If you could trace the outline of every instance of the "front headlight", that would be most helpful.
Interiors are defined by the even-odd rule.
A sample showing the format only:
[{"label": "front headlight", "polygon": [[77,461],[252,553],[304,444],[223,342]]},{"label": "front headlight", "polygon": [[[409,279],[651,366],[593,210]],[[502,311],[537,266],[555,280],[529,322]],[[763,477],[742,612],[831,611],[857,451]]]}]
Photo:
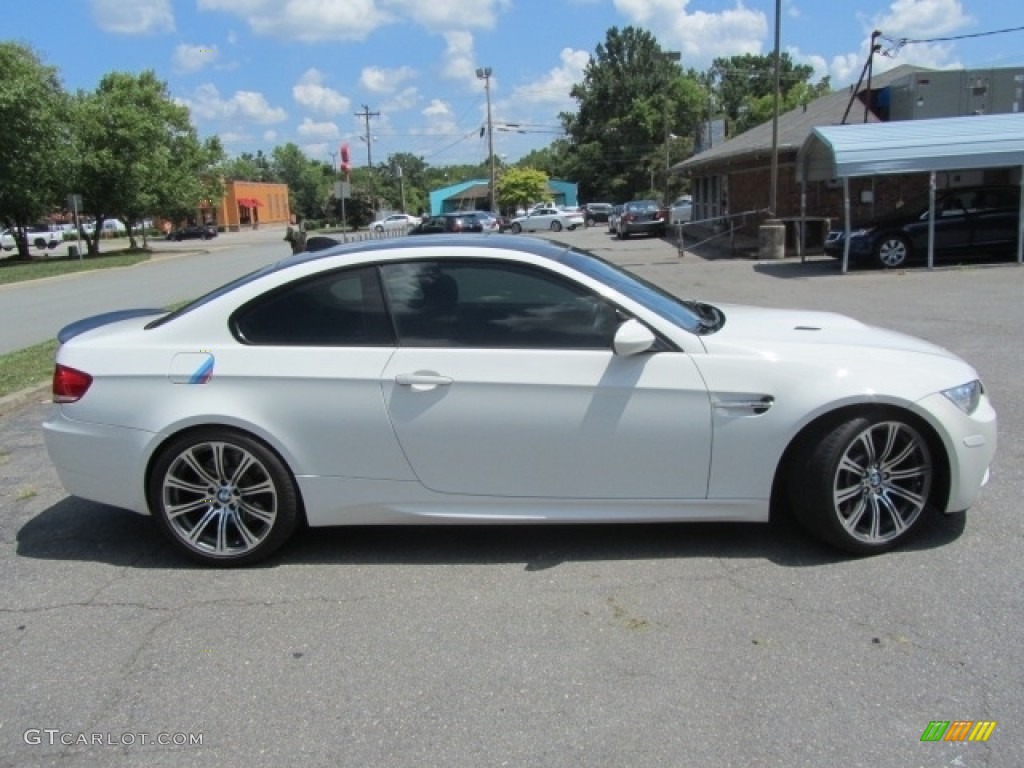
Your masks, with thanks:
[{"label": "front headlight", "polygon": [[964,384],[941,392],[946,397],[965,413],[969,415],[973,413],[977,408],[984,390],[980,380],[975,380]]}]

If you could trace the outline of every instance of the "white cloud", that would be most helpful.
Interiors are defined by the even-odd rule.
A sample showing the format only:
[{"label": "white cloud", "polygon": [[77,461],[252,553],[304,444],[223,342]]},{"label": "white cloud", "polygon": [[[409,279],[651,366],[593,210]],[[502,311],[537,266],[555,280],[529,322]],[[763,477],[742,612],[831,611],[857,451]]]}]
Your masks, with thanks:
[{"label": "white cloud", "polygon": [[216,63],[219,57],[219,51],[216,45],[180,44],[175,49],[173,57],[173,65],[178,72],[193,73]]},{"label": "white cloud", "polygon": [[307,157],[315,160],[324,158],[334,145],[324,142],[318,142],[300,145],[300,148]]},{"label": "white cloud", "polygon": [[383,113],[407,110],[413,108],[419,101],[419,90],[415,87],[411,86],[406,88],[381,105],[380,109]]},{"label": "white cloud", "polygon": [[565,48],[560,53],[561,65],[552,69],[543,77],[532,83],[516,87],[511,98],[512,102],[560,105],[565,109],[569,109],[574,103],[569,94],[573,85],[582,81],[584,71],[590,60],[589,52]]},{"label": "white cloud", "polygon": [[947,35],[971,24],[974,20],[965,14],[960,0],[893,0],[887,13],[875,16],[871,28],[880,30],[890,37],[909,37],[919,39]]},{"label": "white cloud", "polygon": [[402,20],[402,17],[381,8],[384,3],[373,0],[197,0],[198,10],[219,11],[233,14],[243,19],[255,33],[302,41],[349,40],[362,40],[378,28]]},{"label": "white cloud", "polygon": [[715,13],[700,11],[687,13],[688,0],[614,0],[615,7],[635,24],[653,30],[664,47],[679,49],[683,55],[682,64],[700,69],[709,65],[714,58],[749,53],[759,53],[768,31],[768,20],[764,12],[748,9],[739,1],[734,8]]},{"label": "white cloud", "polygon": [[385,0],[386,4],[392,7],[396,14],[404,16],[434,31],[444,31],[454,28],[477,28],[490,29],[495,27],[499,13],[512,7],[512,0],[473,0],[470,4],[463,0],[397,0]]},{"label": "white cloud", "polygon": [[270,124],[283,121],[288,118],[285,109],[271,106],[262,93],[251,91],[237,91],[230,99],[222,99],[215,85],[208,83],[197,87],[190,98],[176,100],[189,108],[197,118],[209,120],[230,120],[262,124]]},{"label": "white cloud", "polygon": [[427,107],[420,112],[426,119],[427,125],[424,132],[434,134],[455,134],[459,132],[452,109],[447,103],[439,99],[433,99]]},{"label": "white cloud", "polygon": [[392,93],[396,91],[407,81],[416,77],[416,71],[408,66],[392,69],[370,66],[363,69],[360,76],[360,84],[369,91],[377,93]]},{"label": "white cloud", "polygon": [[449,79],[462,81],[472,86],[476,81],[475,71],[477,67],[474,61],[473,45],[474,41],[472,34],[464,30],[454,30],[443,33],[446,43],[446,49],[443,55],[442,72],[443,76]]},{"label": "white cloud", "polygon": [[311,68],[304,73],[292,90],[294,100],[299,104],[316,113],[330,116],[349,111],[352,102],[340,93],[323,85],[324,76],[317,69]]},{"label": "white cloud", "polygon": [[304,118],[302,123],[297,128],[297,133],[302,137],[308,139],[327,140],[340,138],[340,131],[337,125],[333,122],[328,121],[322,122],[314,122],[308,118]]},{"label": "white cloud", "polygon": [[271,129],[265,130],[262,136],[264,141],[268,143],[276,142],[278,135],[277,131]]},{"label": "white cloud", "polygon": [[92,0],[92,16],[97,25],[106,32],[129,35],[174,32],[175,22],[170,0],[133,0],[129,8],[123,0]]},{"label": "white cloud", "polygon": [[218,134],[218,137],[225,146],[243,144],[247,144],[251,142],[252,137],[248,134],[244,132],[232,131],[226,131]]}]

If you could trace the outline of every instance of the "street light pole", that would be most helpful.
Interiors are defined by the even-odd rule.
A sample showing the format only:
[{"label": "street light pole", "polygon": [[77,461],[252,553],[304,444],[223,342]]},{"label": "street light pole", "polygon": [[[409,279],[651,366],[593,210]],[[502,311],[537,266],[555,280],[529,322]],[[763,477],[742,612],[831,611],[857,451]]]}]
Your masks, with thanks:
[{"label": "street light pole", "polygon": [[490,177],[489,181],[490,193],[490,207],[491,211],[497,211],[496,200],[496,188],[495,159],[493,141],[493,128],[491,108],[490,89],[490,79],[492,75],[492,71],[491,67],[476,68],[476,78],[485,80],[485,88],[487,108],[487,125],[489,156]]}]

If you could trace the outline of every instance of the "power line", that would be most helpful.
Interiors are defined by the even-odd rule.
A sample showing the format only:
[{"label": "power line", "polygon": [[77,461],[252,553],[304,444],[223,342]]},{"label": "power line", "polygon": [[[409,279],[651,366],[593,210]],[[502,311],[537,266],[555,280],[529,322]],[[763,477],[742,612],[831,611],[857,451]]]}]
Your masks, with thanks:
[{"label": "power line", "polygon": [[882,38],[892,45],[882,53],[884,55],[892,57],[904,46],[914,44],[957,41],[960,40],[978,38],[1013,32],[1017,32],[1024,31],[1024,26],[1008,28],[983,32],[951,36],[923,39],[901,38],[894,38],[882,35]]}]

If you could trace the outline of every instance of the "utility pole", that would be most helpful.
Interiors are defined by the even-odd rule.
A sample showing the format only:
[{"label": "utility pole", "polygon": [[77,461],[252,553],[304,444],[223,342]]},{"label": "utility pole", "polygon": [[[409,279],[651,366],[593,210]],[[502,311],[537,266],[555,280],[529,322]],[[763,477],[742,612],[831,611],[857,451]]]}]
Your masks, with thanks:
[{"label": "utility pole", "polygon": [[370,194],[371,206],[375,211],[377,207],[374,201],[372,155],[372,136],[370,130],[370,118],[379,116],[380,112],[370,112],[368,105],[363,105],[363,112],[359,113],[355,113],[355,117],[362,117],[365,121],[366,132],[365,136],[365,140],[367,147],[367,161],[368,183],[370,187]]},{"label": "utility pole", "polygon": [[[665,192],[663,200],[666,206],[670,204],[669,196],[670,190],[670,170],[671,166],[670,157],[670,139],[671,135],[668,109],[669,107],[669,97],[666,95],[664,103],[664,127],[665,135],[664,142],[665,164],[665,184],[664,188]],[[681,59],[681,52],[677,51],[665,51],[664,55],[666,59],[677,64]]]},{"label": "utility pole", "polygon": [[774,48],[774,83],[771,158],[770,171],[770,191],[769,216],[773,219],[777,214],[778,159],[778,125],[780,105],[780,83],[781,53],[780,49],[781,27],[781,0],[776,0],[775,15]]},{"label": "utility pole", "polygon": [[370,118],[378,118],[382,115],[378,112],[370,112],[370,108],[366,104],[362,104],[362,112],[355,113],[355,117],[364,119],[367,123],[367,167],[374,168],[373,141],[373,136],[370,135]]},{"label": "utility pole", "polygon": [[489,153],[490,180],[490,211],[497,211],[496,200],[496,184],[495,159],[493,141],[493,130],[490,95],[490,79],[492,75],[492,67],[476,68],[475,73],[478,79],[483,79],[485,82],[485,86],[487,109],[487,126]]}]

